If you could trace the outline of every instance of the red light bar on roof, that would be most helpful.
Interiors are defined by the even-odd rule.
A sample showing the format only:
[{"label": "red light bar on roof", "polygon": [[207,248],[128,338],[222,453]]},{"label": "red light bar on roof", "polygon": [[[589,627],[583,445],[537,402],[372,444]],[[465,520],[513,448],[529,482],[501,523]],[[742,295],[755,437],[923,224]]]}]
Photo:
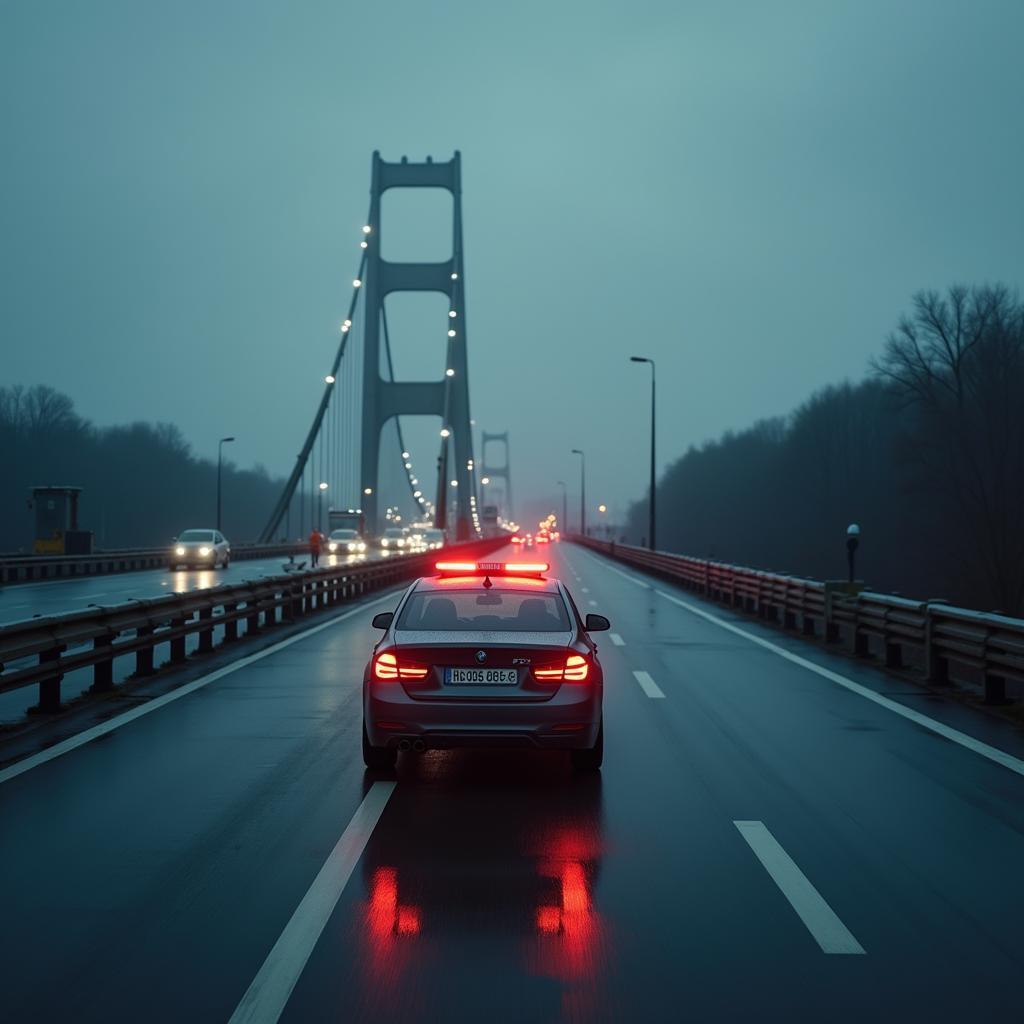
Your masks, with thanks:
[{"label": "red light bar on roof", "polygon": [[443,574],[494,575],[539,575],[548,571],[550,564],[539,562],[534,563],[518,562],[446,562],[435,562],[436,571]]}]

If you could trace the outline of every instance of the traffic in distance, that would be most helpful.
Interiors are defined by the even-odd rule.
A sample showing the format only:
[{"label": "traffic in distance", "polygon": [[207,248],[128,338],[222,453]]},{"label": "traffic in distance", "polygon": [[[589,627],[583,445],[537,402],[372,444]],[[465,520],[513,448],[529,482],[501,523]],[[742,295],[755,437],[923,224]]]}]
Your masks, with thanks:
[{"label": "traffic in distance", "polygon": [[[429,524],[417,523],[407,526],[387,526],[376,540],[367,536],[361,514],[356,525],[334,527],[326,536],[314,528],[306,542],[318,556],[322,550],[334,558],[325,564],[334,565],[340,557],[352,562],[365,559],[368,554],[384,557],[396,554],[419,553],[443,548],[446,542],[445,531]],[[170,570],[224,568],[229,567],[231,554],[230,542],[218,528],[188,528],[173,540],[168,551],[167,565]],[[330,520],[336,520],[332,512]]]},{"label": "traffic in distance", "polygon": [[394,612],[382,612],[373,617],[373,626],[384,631],[364,670],[362,747],[365,765],[374,769],[394,767],[399,751],[472,747],[528,747],[568,751],[575,769],[599,770],[603,756],[603,673],[591,633],[610,629],[609,619],[592,612],[582,617],[566,585],[548,574],[549,565],[542,562],[482,562],[438,561],[435,575],[418,579],[405,590]]}]

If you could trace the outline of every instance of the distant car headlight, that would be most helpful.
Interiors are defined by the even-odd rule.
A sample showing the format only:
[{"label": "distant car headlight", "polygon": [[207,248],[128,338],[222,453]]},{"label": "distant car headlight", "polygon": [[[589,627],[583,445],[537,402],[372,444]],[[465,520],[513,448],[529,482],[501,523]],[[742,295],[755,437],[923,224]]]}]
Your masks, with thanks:
[{"label": "distant car headlight", "polygon": [[175,549],[175,554],[179,556],[184,556],[187,550],[182,546],[178,545]]},{"label": "distant car headlight", "polygon": [[330,542],[328,546],[329,547],[329,551],[333,553],[337,551],[338,546],[337,542]]},{"label": "distant car headlight", "polygon": [[350,552],[353,552],[358,548],[354,542],[349,542],[346,549]]},{"label": "distant car headlight", "polygon": [[201,546],[199,549],[200,556],[205,557],[209,556],[211,552],[211,548],[207,546]]},{"label": "distant car headlight", "polygon": [[389,540],[386,538],[382,538],[381,543],[382,547],[388,547],[389,545]]},{"label": "distant car headlight", "polygon": [[397,545],[402,548],[405,544],[405,540],[401,538],[397,540]]},{"label": "distant car headlight", "polygon": [[357,550],[361,553],[366,551],[366,546],[365,542],[359,542],[357,546]]}]

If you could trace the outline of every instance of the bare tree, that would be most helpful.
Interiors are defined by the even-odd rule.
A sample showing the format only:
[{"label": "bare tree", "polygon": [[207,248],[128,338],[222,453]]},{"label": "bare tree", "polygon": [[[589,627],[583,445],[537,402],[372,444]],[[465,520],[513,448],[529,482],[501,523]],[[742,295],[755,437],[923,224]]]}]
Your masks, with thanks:
[{"label": "bare tree", "polygon": [[949,509],[944,528],[946,548],[958,551],[968,575],[984,581],[986,593],[1004,611],[1018,611],[1024,604],[1024,328],[1024,312],[1017,297],[1001,286],[969,288],[951,287],[944,297],[932,291],[915,295],[913,315],[902,319],[873,368],[903,401],[907,414],[907,440],[912,464],[908,466]]}]

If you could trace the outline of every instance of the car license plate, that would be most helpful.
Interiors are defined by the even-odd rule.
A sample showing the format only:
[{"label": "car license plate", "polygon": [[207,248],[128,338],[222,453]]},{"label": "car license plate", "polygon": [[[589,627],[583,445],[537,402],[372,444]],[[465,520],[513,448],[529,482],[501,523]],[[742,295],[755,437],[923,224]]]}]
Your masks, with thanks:
[{"label": "car license plate", "polygon": [[444,671],[444,685],[516,685],[518,681],[518,669],[511,669],[447,667]]}]

